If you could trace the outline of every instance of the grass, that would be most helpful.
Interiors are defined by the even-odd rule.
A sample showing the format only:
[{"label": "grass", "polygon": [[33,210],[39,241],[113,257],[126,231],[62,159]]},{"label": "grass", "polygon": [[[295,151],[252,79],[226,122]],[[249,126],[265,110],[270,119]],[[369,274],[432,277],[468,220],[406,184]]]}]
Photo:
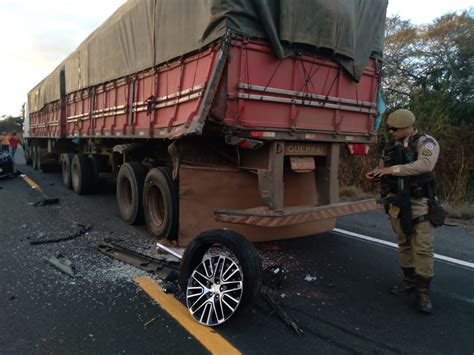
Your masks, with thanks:
[{"label": "grass", "polygon": [[451,207],[453,206],[442,204],[445,209],[447,213],[450,218],[465,220],[474,219],[474,205],[466,205],[458,207]]},{"label": "grass", "polygon": [[341,186],[339,190],[339,195],[342,200],[359,200],[372,198],[376,197],[374,195],[364,191],[361,189],[357,187],[352,185],[353,186]]}]

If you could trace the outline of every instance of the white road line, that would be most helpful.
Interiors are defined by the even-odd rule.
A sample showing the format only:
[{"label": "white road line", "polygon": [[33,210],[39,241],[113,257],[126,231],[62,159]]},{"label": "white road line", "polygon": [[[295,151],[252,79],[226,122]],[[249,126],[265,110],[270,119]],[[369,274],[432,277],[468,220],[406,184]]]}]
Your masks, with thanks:
[{"label": "white road line", "polygon": [[[398,245],[395,243],[382,240],[364,235],[337,228],[335,228],[331,231],[341,235],[345,235],[361,239],[379,244],[385,245],[391,247],[398,249]],[[474,269],[474,263],[461,260],[438,254],[434,254],[435,259],[442,260],[451,263]]]}]

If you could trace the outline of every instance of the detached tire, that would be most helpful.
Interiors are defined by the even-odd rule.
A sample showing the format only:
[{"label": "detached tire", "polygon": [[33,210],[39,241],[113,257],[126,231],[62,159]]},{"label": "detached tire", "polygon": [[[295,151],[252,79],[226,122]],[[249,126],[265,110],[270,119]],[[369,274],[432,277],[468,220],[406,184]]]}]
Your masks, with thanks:
[{"label": "detached tire", "polygon": [[61,163],[61,167],[63,183],[66,188],[70,189],[72,188],[71,169],[72,162],[74,155],[75,154],[68,153],[64,153],[62,156]]},{"label": "detached tire", "polygon": [[93,167],[91,162],[87,155],[83,154],[75,154],[72,160],[71,169],[71,177],[72,187],[75,192],[81,195],[90,192],[91,188],[93,184]]},{"label": "detached tire", "polygon": [[143,195],[143,188],[146,174],[146,170],[144,166],[137,162],[129,162],[131,163],[126,163],[121,166],[118,175],[116,193],[117,202],[120,214],[123,220],[130,224],[135,224],[142,223],[144,219],[143,212],[143,205],[142,201]]},{"label": "detached tire", "polygon": [[[240,234],[229,230],[210,230],[200,234],[188,245],[181,260],[180,273],[180,285],[186,296],[186,302],[191,314],[199,323],[209,326],[222,324],[240,308],[248,306],[255,301],[260,292],[262,281],[260,260],[253,245]],[[229,260],[229,255],[225,253],[203,259],[208,249],[217,244],[222,246],[231,251],[238,263],[238,269]],[[242,287],[242,291],[235,294],[226,301],[226,293],[233,292],[232,286],[236,289],[240,283]],[[237,303],[232,299],[237,299],[241,295]],[[206,309],[212,315],[206,314]],[[219,298],[223,299],[220,303]]]},{"label": "detached tire", "polygon": [[179,223],[178,189],[172,179],[171,169],[164,167],[160,167],[151,169],[146,176],[143,194],[143,201],[145,220],[149,231],[155,236],[168,239],[168,240],[177,238]]}]

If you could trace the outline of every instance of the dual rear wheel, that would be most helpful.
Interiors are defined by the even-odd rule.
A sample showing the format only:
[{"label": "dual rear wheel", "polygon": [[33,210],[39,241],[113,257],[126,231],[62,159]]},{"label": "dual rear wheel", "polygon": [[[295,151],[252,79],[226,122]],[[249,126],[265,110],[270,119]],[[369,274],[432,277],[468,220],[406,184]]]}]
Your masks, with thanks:
[{"label": "dual rear wheel", "polygon": [[73,188],[73,191],[81,195],[91,192],[98,180],[98,173],[93,160],[88,154],[76,154],[64,153],[61,158],[61,168],[64,187]]},{"label": "dual rear wheel", "polygon": [[149,230],[154,236],[167,239],[176,239],[178,230],[178,189],[171,176],[171,170],[166,167],[159,167],[153,168],[147,171],[143,165],[137,162],[130,162],[122,165],[119,171],[117,182],[116,196],[120,214],[123,220],[130,224],[137,224],[145,221]]}]

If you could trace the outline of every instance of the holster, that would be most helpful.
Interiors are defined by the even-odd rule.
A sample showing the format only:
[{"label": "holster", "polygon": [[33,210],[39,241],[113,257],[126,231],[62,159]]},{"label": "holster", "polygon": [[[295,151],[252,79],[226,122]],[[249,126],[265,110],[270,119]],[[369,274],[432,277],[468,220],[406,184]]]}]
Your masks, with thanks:
[{"label": "holster", "polygon": [[428,200],[428,214],[429,220],[434,227],[438,227],[444,225],[445,220],[446,216],[446,212],[436,199],[433,198]]}]

